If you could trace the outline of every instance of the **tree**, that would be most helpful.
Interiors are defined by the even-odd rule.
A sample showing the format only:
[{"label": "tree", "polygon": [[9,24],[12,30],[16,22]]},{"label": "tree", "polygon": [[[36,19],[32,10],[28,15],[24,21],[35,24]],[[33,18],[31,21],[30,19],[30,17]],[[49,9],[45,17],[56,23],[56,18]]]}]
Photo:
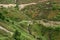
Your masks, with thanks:
[{"label": "tree", "polygon": [[6,19],[5,18],[2,14],[1,12],[0,15],[0,19],[2,20]]},{"label": "tree", "polygon": [[21,33],[17,30],[16,30],[13,36],[13,39],[16,40],[22,40],[20,39]]},{"label": "tree", "polygon": [[16,7],[19,11],[19,0],[16,0]]},{"label": "tree", "polygon": [[30,33],[32,36],[31,29],[31,25],[29,23],[28,28],[29,35]]}]

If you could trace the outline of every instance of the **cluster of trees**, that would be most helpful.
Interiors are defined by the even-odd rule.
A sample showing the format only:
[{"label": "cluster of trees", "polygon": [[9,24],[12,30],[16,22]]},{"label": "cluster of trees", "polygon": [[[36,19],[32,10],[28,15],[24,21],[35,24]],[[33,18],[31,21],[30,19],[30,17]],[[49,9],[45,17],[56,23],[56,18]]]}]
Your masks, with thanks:
[{"label": "cluster of trees", "polygon": [[5,20],[6,17],[4,15],[8,13],[4,8],[0,8],[0,18],[1,20]]},{"label": "cluster of trees", "polygon": [[21,33],[20,32],[16,30],[14,34],[13,35],[13,39],[16,40],[21,40],[20,35],[21,37]]}]

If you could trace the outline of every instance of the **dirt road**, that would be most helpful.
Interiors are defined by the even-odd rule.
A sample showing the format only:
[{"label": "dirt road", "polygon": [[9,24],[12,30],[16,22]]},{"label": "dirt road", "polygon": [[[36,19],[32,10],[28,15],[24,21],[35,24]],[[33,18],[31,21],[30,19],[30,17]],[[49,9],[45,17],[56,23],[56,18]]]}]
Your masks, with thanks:
[{"label": "dirt road", "polygon": [[[19,10],[20,10],[29,5],[34,5],[38,3],[29,3],[27,4],[23,4],[19,5]],[[11,7],[15,7],[17,5],[15,4],[0,4],[0,8],[1,6],[7,8]],[[44,2],[48,0],[42,0],[38,2]]]}]

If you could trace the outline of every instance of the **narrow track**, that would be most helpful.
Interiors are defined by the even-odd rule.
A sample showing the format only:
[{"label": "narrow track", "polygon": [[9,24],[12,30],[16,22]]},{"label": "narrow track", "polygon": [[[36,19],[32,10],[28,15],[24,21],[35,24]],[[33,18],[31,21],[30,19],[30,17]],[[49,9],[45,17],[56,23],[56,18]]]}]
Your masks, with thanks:
[{"label": "narrow track", "polygon": [[12,36],[13,33],[9,31],[1,26],[0,25],[0,29],[5,31],[6,32],[11,34]]},{"label": "narrow track", "polygon": [[[20,4],[19,6],[19,10],[23,9],[24,8],[29,5],[34,5],[38,3],[29,3],[27,4]],[[11,7],[15,7],[17,5],[15,4],[0,4],[0,8],[1,6],[7,8]],[[48,0],[42,0],[38,2],[44,2]]]}]

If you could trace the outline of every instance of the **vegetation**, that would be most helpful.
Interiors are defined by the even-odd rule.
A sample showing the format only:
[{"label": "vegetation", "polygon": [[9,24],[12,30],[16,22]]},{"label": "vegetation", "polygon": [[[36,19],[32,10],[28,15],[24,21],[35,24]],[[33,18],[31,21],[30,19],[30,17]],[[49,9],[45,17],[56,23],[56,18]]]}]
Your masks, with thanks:
[{"label": "vegetation", "polygon": [[[59,15],[60,12],[60,6],[59,5],[57,5],[59,3],[47,1],[47,2],[38,3],[36,5],[31,5],[24,8],[24,9],[21,10],[24,14],[28,15],[31,18],[36,20],[40,20],[40,19],[55,20],[55,21],[58,21],[59,19],[58,17],[56,18],[57,15]],[[56,19],[55,18],[56,18]],[[58,18],[58,19],[57,18]]]},{"label": "vegetation", "polygon": [[[27,1],[23,0],[18,0],[19,5],[20,4],[25,4],[27,3],[38,2],[42,0],[25,0]],[[16,2],[16,0],[7,0],[3,1],[5,0],[0,0],[0,3],[7,4],[11,3],[9,4],[15,4]]]},{"label": "vegetation", "polygon": [[[19,8],[17,6],[20,4],[16,3],[17,5],[15,8],[4,8],[4,7],[2,7],[0,8],[0,27],[3,27],[2,29],[0,28],[0,40],[60,40],[60,25],[57,24],[56,25],[58,25],[58,26],[56,26],[54,25],[54,26],[44,26],[43,24],[40,23],[40,24],[38,20],[42,20],[42,19],[45,19],[46,21],[48,20],[49,21],[50,20],[51,21],[51,20],[55,22],[55,21],[57,22],[57,21],[60,21],[60,6],[59,5],[57,5],[57,3],[54,2],[50,2],[51,1],[43,2],[43,3],[38,3],[36,5],[31,5],[24,8],[24,9],[21,10],[18,10]],[[6,30],[3,30],[3,28],[6,29]],[[38,21],[36,22],[36,20]],[[46,22],[47,24],[49,24]],[[6,30],[8,30],[6,31]],[[8,0],[7,0],[8,1]],[[23,1],[23,0],[22,1]],[[25,0],[24,0],[25,1]],[[28,0],[27,1],[28,1]],[[7,32],[8,31],[8,32]]]}]

